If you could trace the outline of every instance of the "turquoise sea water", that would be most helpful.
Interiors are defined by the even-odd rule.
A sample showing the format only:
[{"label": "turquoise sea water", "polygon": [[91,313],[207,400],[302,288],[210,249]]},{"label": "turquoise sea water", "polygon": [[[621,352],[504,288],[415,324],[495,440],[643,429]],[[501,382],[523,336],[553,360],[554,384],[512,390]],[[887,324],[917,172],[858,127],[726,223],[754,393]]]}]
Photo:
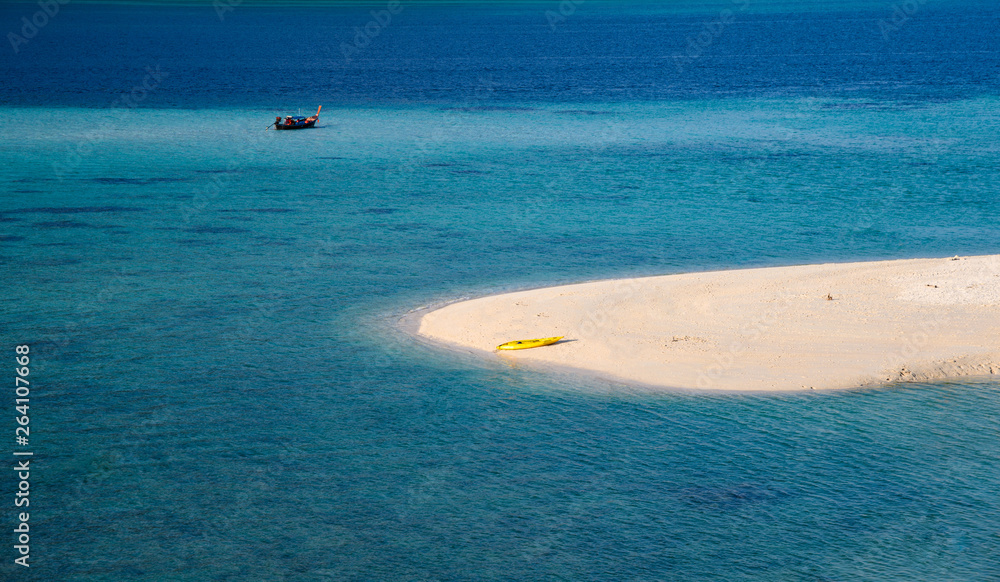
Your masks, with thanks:
[{"label": "turquoise sea water", "polygon": [[[30,119],[40,130],[0,125],[0,265],[4,283],[3,336],[12,369],[15,344],[31,345],[32,568],[14,566],[13,533],[0,546],[1,579],[59,581],[268,580],[1000,580],[1000,383],[986,379],[822,393],[774,394],[656,393],[597,380],[517,368],[430,348],[398,330],[398,320],[413,309],[499,291],[603,278],[803,263],[996,253],[1000,247],[1000,130],[995,51],[972,25],[949,42],[916,16],[899,33],[926,40],[937,69],[912,68],[899,44],[879,54],[887,75],[859,90],[847,48],[792,74],[801,61],[759,38],[789,39],[809,26],[771,6],[732,33],[757,42],[776,80],[766,91],[767,70],[705,90],[711,71],[676,95],[665,84],[639,95],[617,90],[644,75],[616,68],[594,81],[589,100],[574,69],[548,86],[525,59],[485,58],[461,70],[500,84],[440,86],[444,96],[415,98],[445,73],[424,70],[365,101],[348,89],[326,105],[315,131],[263,132],[275,109],[242,104],[260,97],[251,86],[222,108],[246,63],[199,93],[193,76],[177,72],[135,109],[110,108],[108,96],[82,92],[93,79],[54,63],[59,88],[43,92],[44,79],[3,88],[2,119]],[[574,34],[603,22],[646,30],[649,16],[581,12]],[[881,8],[873,14],[817,13],[816,19],[877,34]],[[56,44],[61,30],[86,37],[67,12],[25,50]],[[0,525],[13,530],[15,477],[0,477]],[[946,14],[940,22],[976,22],[983,12],[927,3],[922,14]],[[152,35],[145,52],[168,41],[129,23],[142,17],[121,16],[129,39]],[[422,30],[414,23],[382,38],[389,47],[411,42]],[[450,43],[473,43],[484,31],[449,23]],[[377,69],[393,58],[375,44],[368,57]],[[304,114],[311,113],[313,87],[299,90]],[[127,61],[141,71],[156,60],[146,54]],[[13,410],[2,426],[13,439]],[[413,11],[417,24],[438,15]],[[697,30],[702,15],[679,27]],[[31,94],[52,102],[30,107]],[[728,51],[726,36],[712,50]]]},{"label": "turquoise sea water", "polygon": [[[5,128],[3,180],[14,188],[5,200],[3,253],[11,342],[32,344],[38,480],[34,494],[39,579],[121,580],[508,579],[985,579],[998,574],[993,557],[1000,548],[996,382],[919,385],[832,394],[782,395],[641,394],[633,390],[452,357],[400,335],[395,321],[410,309],[468,295],[602,277],[825,261],[983,253],[997,249],[996,99],[910,106],[830,100],[745,100],[705,103],[566,105],[468,111],[429,107],[333,109],[314,132],[261,132],[261,111],[144,111],[139,123],[92,135],[105,110],[54,109],[34,112],[61,129],[26,137]],[[221,119],[219,137],[207,141],[196,121],[208,115]],[[33,166],[67,163],[62,180]]]}]

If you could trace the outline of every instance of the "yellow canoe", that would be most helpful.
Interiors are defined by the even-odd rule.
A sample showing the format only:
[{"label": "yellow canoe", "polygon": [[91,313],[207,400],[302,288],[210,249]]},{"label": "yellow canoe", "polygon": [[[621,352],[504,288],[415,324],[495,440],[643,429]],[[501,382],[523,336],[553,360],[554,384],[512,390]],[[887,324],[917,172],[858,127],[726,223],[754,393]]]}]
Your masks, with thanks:
[{"label": "yellow canoe", "polygon": [[519,340],[507,342],[496,347],[497,350],[516,350],[532,348],[544,346],[556,343],[565,336],[559,336],[557,337],[541,338],[537,339]]}]

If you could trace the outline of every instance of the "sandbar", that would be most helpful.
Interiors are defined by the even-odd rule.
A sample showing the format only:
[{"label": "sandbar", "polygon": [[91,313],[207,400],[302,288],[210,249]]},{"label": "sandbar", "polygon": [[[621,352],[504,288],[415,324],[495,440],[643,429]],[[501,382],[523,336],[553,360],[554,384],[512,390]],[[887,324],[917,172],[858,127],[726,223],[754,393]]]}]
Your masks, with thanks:
[{"label": "sandbar", "polygon": [[[960,377],[1000,375],[1000,255],[824,264],[690,273],[592,282],[507,293],[453,303],[423,314],[416,333],[446,347],[542,366],[567,367],[622,382],[663,388],[737,391],[778,391],[851,388],[911,381],[929,381]],[[496,345],[512,340],[565,335],[565,340],[551,346],[508,352],[495,352]]]}]

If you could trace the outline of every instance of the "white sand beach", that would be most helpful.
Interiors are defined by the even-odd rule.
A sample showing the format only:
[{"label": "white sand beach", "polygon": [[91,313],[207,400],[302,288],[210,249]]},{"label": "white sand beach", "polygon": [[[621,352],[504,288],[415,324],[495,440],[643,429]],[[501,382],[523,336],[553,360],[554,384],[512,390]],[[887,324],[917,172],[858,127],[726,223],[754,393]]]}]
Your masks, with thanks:
[{"label": "white sand beach", "polygon": [[[419,335],[461,349],[479,351],[515,361],[568,367],[627,382],[675,388],[757,391],[848,388],[904,381],[932,380],[956,377],[1000,375],[1000,255],[815,265],[695,273],[593,282],[504,294],[455,303],[425,314],[419,324]],[[495,352],[495,346],[508,340],[565,335],[563,342],[545,347],[509,352]]]}]

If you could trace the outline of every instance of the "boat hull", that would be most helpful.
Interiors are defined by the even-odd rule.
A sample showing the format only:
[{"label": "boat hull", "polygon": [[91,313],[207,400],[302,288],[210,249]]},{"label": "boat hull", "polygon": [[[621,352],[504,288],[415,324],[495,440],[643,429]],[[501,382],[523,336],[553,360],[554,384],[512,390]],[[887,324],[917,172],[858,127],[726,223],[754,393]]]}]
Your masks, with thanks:
[{"label": "boat hull", "polygon": [[310,128],[314,127],[316,121],[314,120],[300,125],[293,125],[275,124],[274,128],[277,130],[294,130]]}]

